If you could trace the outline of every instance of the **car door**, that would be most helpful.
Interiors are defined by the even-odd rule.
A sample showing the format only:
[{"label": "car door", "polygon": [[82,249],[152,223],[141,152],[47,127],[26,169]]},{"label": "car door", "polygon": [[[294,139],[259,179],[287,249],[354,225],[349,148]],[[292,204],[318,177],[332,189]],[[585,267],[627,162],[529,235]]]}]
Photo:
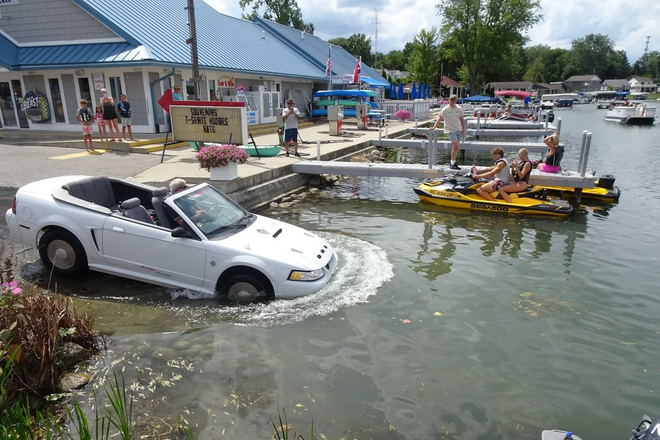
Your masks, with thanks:
[{"label": "car door", "polygon": [[133,276],[184,288],[199,288],[203,285],[206,258],[206,250],[204,245],[200,240],[182,237],[172,237],[170,230],[157,226],[115,215],[110,215],[103,226],[102,252],[107,263],[112,266],[128,272]]}]

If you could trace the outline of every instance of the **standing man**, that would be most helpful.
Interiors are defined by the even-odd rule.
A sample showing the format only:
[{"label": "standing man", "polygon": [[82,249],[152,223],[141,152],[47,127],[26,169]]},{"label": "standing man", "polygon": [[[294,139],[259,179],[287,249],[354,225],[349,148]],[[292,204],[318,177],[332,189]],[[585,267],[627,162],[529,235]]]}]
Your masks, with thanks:
[{"label": "standing man", "polygon": [[121,117],[122,133],[124,140],[127,140],[126,133],[127,128],[130,138],[130,140],[135,140],[132,135],[131,118],[131,106],[127,99],[126,95],[122,94],[120,97],[120,101],[117,105],[117,109]]},{"label": "standing man", "polygon": [[299,110],[293,106],[294,102],[290,97],[287,101],[287,108],[283,110],[282,116],[283,116],[285,123],[285,141],[284,139],[286,153],[286,157],[289,157],[289,144],[291,141],[294,145],[295,156],[300,157],[298,150],[298,120],[300,116]]},{"label": "standing man", "polygon": [[440,122],[444,119],[444,133],[448,135],[449,139],[452,144],[451,161],[450,168],[454,170],[460,170],[460,167],[456,163],[456,157],[460,141],[465,135],[465,126],[464,113],[462,108],[456,105],[458,97],[453,93],[449,98],[449,104],[440,111],[438,118],[432,128],[428,129],[431,131],[436,129]]}]

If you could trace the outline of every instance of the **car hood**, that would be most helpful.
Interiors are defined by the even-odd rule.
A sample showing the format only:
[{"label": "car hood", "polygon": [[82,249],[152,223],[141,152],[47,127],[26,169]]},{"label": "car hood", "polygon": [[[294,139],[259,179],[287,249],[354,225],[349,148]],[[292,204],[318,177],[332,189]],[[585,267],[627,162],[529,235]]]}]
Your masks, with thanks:
[{"label": "car hood", "polygon": [[332,248],[326,241],[314,234],[301,228],[291,225],[281,221],[262,216],[255,215],[256,219],[249,227],[223,240],[223,245],[229,245],[237,249],[248,250],[263,258],[269,258],[284,266],[309,270],[315,270],[328,264],[334,252]]}]

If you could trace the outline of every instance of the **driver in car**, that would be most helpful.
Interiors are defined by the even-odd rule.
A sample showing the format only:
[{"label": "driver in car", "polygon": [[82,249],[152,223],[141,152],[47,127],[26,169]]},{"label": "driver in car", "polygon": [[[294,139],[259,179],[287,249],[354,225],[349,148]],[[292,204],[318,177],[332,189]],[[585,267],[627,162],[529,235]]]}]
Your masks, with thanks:
[{"label": "driver in car", "polygon": [[[197,224],[205,214],[204,211],[196,208],[194,201],[187,198],[181,198],[176,201],[177,204],[191,221]],[[183,179],[178,178],[171,181],[169,185],[169,190],[171,194],[175,194],[187,188],[187,182]],[[179,217],[174,220],[182,227],[183,220]]]}]

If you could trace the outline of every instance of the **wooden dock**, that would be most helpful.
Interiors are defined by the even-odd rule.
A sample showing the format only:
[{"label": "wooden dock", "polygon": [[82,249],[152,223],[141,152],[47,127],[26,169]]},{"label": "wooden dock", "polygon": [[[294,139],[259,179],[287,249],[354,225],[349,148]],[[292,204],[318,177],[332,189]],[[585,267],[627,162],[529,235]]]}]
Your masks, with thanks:
[{"label": "wooden dock", "polygon": [[[530,152],[544,152],[549,149],[543,142],[501,142],[495,141],[491,142],[487,141],[463,141],[459,143],[459,149],[469,151],[490,151],[496,147],[501,147],[507,152],[516,152],[521,148],[525,148]],[[376,139],[371,141],[371,146],[394,148],[392,147],[411,148],[417,148],[428,149],[431,142],[426,140],[396,139]],[[448,140],[437,140],[437,149],[451,150],[452,146]]]},{"label": "wooden dock", "polygon": [[[495,136],[502,137],[539,137],[550,136],[559,129],[560,125],[558,123],[557,129],[551,128],[553,129],[528,129],[524,130],[516,129],[487,129],[466,128],[466,136],[487,137]],[[422,136],[428,136],[428,128],[411,128],[407,131],[413,135]]]}]

